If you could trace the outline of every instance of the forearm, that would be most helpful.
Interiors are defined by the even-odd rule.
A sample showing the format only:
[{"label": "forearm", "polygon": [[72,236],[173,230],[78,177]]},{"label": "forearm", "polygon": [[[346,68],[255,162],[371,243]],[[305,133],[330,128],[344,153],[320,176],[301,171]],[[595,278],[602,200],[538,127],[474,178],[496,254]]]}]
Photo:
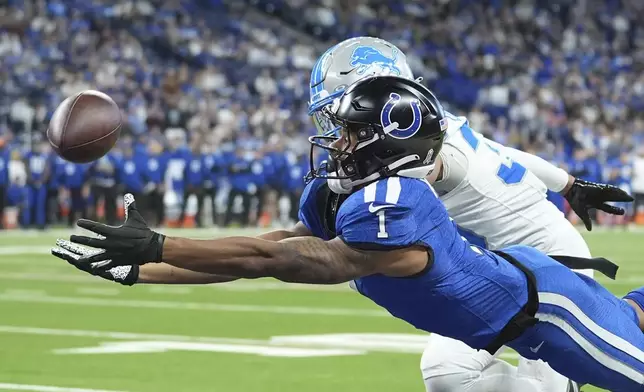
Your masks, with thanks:
[{"label": "forearm", "polygon": [[277,242],[248,237],[232,237],[210,240],[196,240],[168,237],[164,241],[163,262],[184,269],[221,275],[248,278],[270,277],[289,282],[328,284],[339,283],[353,279],[361,273],[356,265],[347,261],[346,255],[335,250],[332,245],[318,238],[312,237],[300,237]]},{"label": "forearm", "polygon": [[[220,283],[233,281],[239,279],[238,277],[215,274],[207,272],[193,271],[193,270],[181,268],[164,263],[158,263],[154,264],[150,263],[140,267],[137,283],[160,284],[199,284]],[[292,230],[277,230],[259,235],[257,238],[269,241],[278,241],[307,234],[302,230],[302,226],[296,225]]]},{"label": "forearm", "polygon": [[566,171],[556,166],[537,156],[515,149],[506,147],[506,152],[510,158],[524,166],[539,178],[546,185],[548,189],[554,192],[560,192],[565,189],[566,186],[570,177]]},{"label": "forearm", "polygon": [[184,238],[166,237],[163,248],[163,262],[175,267],[203,273],[228,276],[237,276],[247,278],[253,278],[258,277],[255,271],[260,268],[254,267],[260,264],[266,264],[271,260],[279,256],[278,242],[250,237],[231,237],[207,240],[197,240]]},{"label": "forearm", "polygon": [[149,263],[139,267],[139,275],[136,283],[141,284],[204,284],[230,282],[239,279],[234,277],[213,274],[193,271],[176,267],[165,263]]}]

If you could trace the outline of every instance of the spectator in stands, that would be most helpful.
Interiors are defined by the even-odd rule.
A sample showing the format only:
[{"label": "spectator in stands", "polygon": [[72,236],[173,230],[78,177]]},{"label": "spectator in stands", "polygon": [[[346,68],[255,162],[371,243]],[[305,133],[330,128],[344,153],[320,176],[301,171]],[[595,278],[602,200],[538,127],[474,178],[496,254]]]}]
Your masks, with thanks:
[{"label": "spectator in stands", "polygon": [[[475,127],[488,136],[513,147],[542,152],[555,160],[577,166],[592,176],[608,176],[611,171],[597,170],[597,166],[607,167],[631,147],[644,141],[644,29],[639,21],[644,5],[640,0],[571,2],[530,0],[485,2],[472,0],[432,1],[414,0],[363,0],[285,1],[258,0],[254,2],[225,1],[97,0],[40,1],[24,0],[3,5],[8,21],[0,31],[0,60],[5,66],[0,72],[4,95],[0,99],[0,128],[11,128],[18,142],[28,146],[32,134],[42,134],[54,108],[67,96],[92,87],[110,94],[124,110],[124,134],[147,135],[168,144],[179,133],[188,141],[197,132],[218,146],[213,155],[233,136],[254,130],[263,143],[270,134],[281,134],[289,150],[300,152],[307,150],[306,136],[313,131],[302,104],[308,98],[308,74],[322,48],[355,34],[381,36],[402,47],[415,71],[453,112],[467,116]],[[162,217],[161,194],[184,183],[177,169],[160,151],[155,159],[136,154],[156,169],[146,168],[146,193],[153,202],[156,218]],[[92,170],[92,182],[109,181],[109,175]],[[170,148],[166,152],[175,164],[185,158]],[[102,198],[105,187],[93,187],[92,198]],[[220,171],[215,184],[227,181],[225,171]],[[252,8],[272,13],[271,18],[260,16]],[[588,151],[583,159],[575,159],[578,150]],[[212,194],[226,187],[214,186],[207,191]],[[158,177],[169,175],[166,188]],[[108,207],[110,217],[116,211]]]},{"label": "spectator in stands", "polygon": [[[134,148],[132,140],[127,139],[122,146],[122,157],[117,161],[116,176],[119,186],[119,192],[123,194],[126,193],[131,193],[143,201],[145,201],[143,197],[139,197],[143,194],[146,183],[145,178],[144,166],[142,166],[141,161],[137,159],[134,152]],[[143,205],[138,207],[143,209],[147,208]]]},{"label": "spectator in stands", "polygon": [[197,227],[202,227],[202,210],[204,199],[204,182],[203,159],[201,151],[202,142],[201,138],[195,137],[191,144],[191,150],[184,170],[185,186],[182,201],[181,211],[179,219],[179,222],[183,223],[190,198],[193,196],[196,200],[197,206],[195,217],[195,223]]},{"label": "spectator in stands", "polygon": [[155,139],[150,139],[147,147],[145,163],[142,169],[144,178],[146,184],[144,188],[145,197],[144,198],[144,211],[146,219],[150,216],[154,220],[148,220],[153,227],[162,225],[164,221],[164,206],[163,197],[165,190],[165,177],[168,157],[163,149],[163,145]]},{"label": "spectator in stands", "polygon": [[[252,198],[257,194],[257,185],[253,182],[254,178],[252,167],[255,160],[255,154],[251,151],[247,150],[238,145],[234,155],[228,165],[227,173],[231,188],[228,198],[224,226],[228,227],[232,222],[234,214],[239,216],[239,221],[242,227],[248,227],[250,220],[250,210]],[[234,211],[239,208],[241,205],[241,212],[237,215]],[[242,203],[236,204],[239,198]]]},{"label": "spectator in stands", "polygon": [[67,218],[67,223],[69,227],[73,227],[77,219],[85,215],[88,204],[87,198],[89,193],[89,186],[87,185],[89,164],[80,164],[69,162],[65,162],[63,168],[63,176],[61,176],[61,186],[69,193],[69,214]]},{"label": "spectator in stands", "polygon": [[22,217],[24,227],[30,227],[34,226],[41,230],[45,230],[47,214],[47,199],[49,187],[49,181],[52,175],[52,166],[53,161],[49,144],[45,141],[35,141],[36,147],[26,155],[27,179],[27,207],[23,211]]},{"label": "spectator in stands", "polygon": [[[7,204],[8,192],[9,183],[10,185],[9,176],[10,151],[7,147],[6,142],[4,138],[0,138],[0,212],[5,210],[4,209]],[[4,221],[0,219],[0,230],[4,228]]]},{"label": "spectator in stands", "polygon": [[104,217],[107,224],[115,225],[117,217],[117,199],[118,195],[117,188],[119,159],[114,152],[110,152],[99,160],[90,164],[88,176],[91,187],[92,198],[94,202],[92,210],[94,217],[91,219],[98,219],[99,202],[103,202]]},{"label": "spectator in stands", "polygon": [[635,214],[644,214],[644,147],[639,147],[633,160],[632,169],[632,183],[631,183],[633,195],[635,199],[634,206],[633,206]]}]

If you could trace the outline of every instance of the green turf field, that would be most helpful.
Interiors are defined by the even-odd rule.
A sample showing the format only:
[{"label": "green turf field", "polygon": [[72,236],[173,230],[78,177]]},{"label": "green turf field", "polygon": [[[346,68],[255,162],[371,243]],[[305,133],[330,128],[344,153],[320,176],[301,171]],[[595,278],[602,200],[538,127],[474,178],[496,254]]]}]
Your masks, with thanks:
[{"label": "green turf field", "polygon": [[[307,391],[424,391],[418,368],[425,337],[404,323],[389,316],[368,301],[344,286],[325,287],[282,284],[271,280],[248,281],[206,286],[145,286],[125,287],[87,276],[47,253],[56,236],[68,236],[66,231],[44,233],[18,232],[0,233],[0,390],[22,390],[59,392],[124,391],[136,392],[219,391],[223,392],[270,391],[294,392]],[[644,264],[640,259],[644,233],[604,232],[587,235],[594,254],[608,257],[622,265],[617,282],[603,280],[613,292],[621,296],[630,288],[644,283]],[[212,230],[182,232],[187,236],[202,238],[223,233]]]}]

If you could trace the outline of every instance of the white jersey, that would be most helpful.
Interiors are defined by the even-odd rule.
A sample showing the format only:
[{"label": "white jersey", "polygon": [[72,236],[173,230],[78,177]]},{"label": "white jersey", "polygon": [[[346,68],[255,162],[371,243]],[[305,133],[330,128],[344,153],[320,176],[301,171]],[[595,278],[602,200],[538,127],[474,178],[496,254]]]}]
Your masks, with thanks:
[{"label": "white jersey", "polygon": [[546,199],[546,185],[536,175],[519,163],[509,158],[504,147],[490,141],[470,128],[466,118],[449,115],[447,136],[440,154],[443,161],[443,178],[434,185],[450,216],[460,228],[466,238],[483,242],[487,248],[492,250],[519,244],[531,246],[551,255],[565,255],[583,257],[590,257],[590,251],[580,234],[558,209]]}]

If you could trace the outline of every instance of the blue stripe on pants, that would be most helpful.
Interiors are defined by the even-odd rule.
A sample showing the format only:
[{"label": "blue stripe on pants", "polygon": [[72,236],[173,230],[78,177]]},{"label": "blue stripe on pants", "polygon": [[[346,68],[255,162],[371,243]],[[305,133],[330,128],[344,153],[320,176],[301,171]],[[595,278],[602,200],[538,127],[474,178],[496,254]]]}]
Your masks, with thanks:
[{"label": "blue stripe on pants", "polygon": [[532,248],[524,247],[512,247],[504,250],[531,269],[536,277],[540,303],[537,317],[540,321],[536,326],[528,329],[521,337],[507,344],[528,359],[542,359],[558,372],[582,384],[590,384],[616,392],[644,391],[644,335],[638,326],[634,311],[629,305],[609,292],[598,283],[590,278],[579,275]]}]

